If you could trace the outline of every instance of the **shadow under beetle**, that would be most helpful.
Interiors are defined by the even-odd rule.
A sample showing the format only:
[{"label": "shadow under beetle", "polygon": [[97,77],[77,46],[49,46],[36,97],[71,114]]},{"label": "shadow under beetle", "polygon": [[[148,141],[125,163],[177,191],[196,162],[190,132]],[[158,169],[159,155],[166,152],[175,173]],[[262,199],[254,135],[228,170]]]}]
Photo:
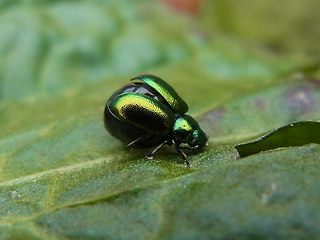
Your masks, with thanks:
[{"label": "shadow under beetle", "polygon": [[190,167],[186,154],[181,149],[198,150],[204,148],[208,139],[206,135],[200,127],[196,120],[190,116],[185,114],[188,110],[188,106],[185,102],[170,85],[160,78],[153,75],[142,75],[131,79],[130,83],[121,88],[112,95],[107,102],[104,113],[104,123],[105,127],[111,135],[126,143],[128,147],[151,147],[156,146],[153,151],[148,154],[145,158],[152,159],[159,149],[166,144],[173,145],[184,161],[187,167]]}]

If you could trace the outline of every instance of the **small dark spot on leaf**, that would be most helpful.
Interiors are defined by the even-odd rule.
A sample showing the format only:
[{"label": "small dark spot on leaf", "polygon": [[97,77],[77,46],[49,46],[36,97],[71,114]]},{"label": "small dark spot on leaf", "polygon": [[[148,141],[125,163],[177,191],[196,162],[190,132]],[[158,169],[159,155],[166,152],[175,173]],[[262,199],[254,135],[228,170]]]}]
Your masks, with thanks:
[{"label": "small dark spot on leaf", "polygon": [[255,99],[255,107],[259,110],[264,110],[265,108],[265,104],[266,106],[265,100],[261,97],[259,97]]},{"label": "small dark spot on leaf", "polygon": [[11,191],[10,193],[10,197],[14,199],[20,199],[21,198],[21,194],[16,191]]},{"label": "small dark spot on leaf", "polygon": [[219,108],[212,110],[204,114],[203,113],[202,120],[207,122],[210,123],[218,121],[222,119],[226,112],[227,111],[223,108]]},{"label": "small dark spot on leaf", "polygon": [[202,115],[201,119],[200,120],[201,125],[208,136],[211,136],[215,134],[219,129],[221,125],[220,124],[223,119],[225,116],[227,111],[223,108],[219,108],[212,110]]},{"label": "small dark spot on leaf", "polygon": [[318,79],[309,79],[308,82],[312,84],[314,86],[320,88],[320,80]]},{"label": "small dark spot on leaf", "polygon": [[316,102],[313,90],[308,87],[304,87],[300,86],[301,87],[295,87],[290,89],[285,92],[285,97],[287,105],[291,111],[297,112],[299,114],[303,114],[311,112],[315,110],[316,108]]}]

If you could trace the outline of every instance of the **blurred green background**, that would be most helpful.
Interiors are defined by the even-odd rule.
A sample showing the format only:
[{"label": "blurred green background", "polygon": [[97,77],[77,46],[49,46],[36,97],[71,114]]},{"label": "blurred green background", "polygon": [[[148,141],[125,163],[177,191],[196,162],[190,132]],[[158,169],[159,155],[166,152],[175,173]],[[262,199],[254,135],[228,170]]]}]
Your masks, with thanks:
[{"label": "blurred green background", "polygon": [[[120,0],[114,1],[102,0],[82,1],[64,0],[0,0],[0,239],[286,239],[317,239],[320,235],[319,183],[320,147],[316,144],[279,149],[240,159],[234,145],[255,139],[266,132],[296,121],[320,119],[320,67],[320,2],[316,0],[253,1],[217,0]],[[144,159],[147,150],[127,149],[105,131],[102,119],[104,106],[109,96],[136,75],[145,73],[155,74],[169,82],[189,105],[189,113],[197,119],[209,137],[209,147],[197,154],[188,153],[191,169],[185,168],[178,154],[169,147],[165,148],[150,161]]]},{"label": "blurred green background", "polygon": [[[240,3],[231,0],[225,1],[161,1],[165,4],[150,1],[81,1],[81,3],[72,1],[9,1],[1,0],[0,37],[0,75],[0,100],[22,100],[31,96],[61,91],[65,89],[97,82],[120,76],[128,77],[166,65],[174,65],[199,56],[200,52],[222,35],[228,36],[228,40],[247,45],[251,45],[253,49],[261,48],[277,58],[290,57],[287,61],[293,61],[300,67],[311,67],[319,61],[319,2],[314,0],[303,1],[270,1],[258,2],[246,0]],[[219,63],[220,52],[214,51],[209,47],[211,60],[218,63],[212,65],[212,73],[228,75],[234,74]],[[250,71],[264,71],[258,66],[252,66]],[[234,50],[230,50],[230,54],[235,55]],[[235,45],[231,42],[225,45]]]}]

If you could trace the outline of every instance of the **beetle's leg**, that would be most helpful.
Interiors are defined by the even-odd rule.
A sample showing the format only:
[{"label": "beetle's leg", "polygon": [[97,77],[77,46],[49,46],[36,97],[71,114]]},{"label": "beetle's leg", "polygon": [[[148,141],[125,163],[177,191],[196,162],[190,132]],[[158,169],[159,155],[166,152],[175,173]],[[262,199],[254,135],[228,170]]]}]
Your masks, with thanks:
[{"label": "beetle's leg", "polygon": [[187,156],[182,150],[179,146],[178,144],[174,143],[175,149],[178,151],[185,163],[186,167],[190,167],[190,165],[187,159]]},{"label": "beetle's leg", "polygon": [[133,146],[139,142],[145,139],[151,135],[145,134],[147,135],[143,135],[129,143],[127,145],[128,148]]},{"label": "beetle's leg", "polygon": [[164,146],[164,145],[168,143],[167,139],[166,141],[163,142],[155,148],[152,152],[145,156],[145,158],[150,159],[152,159],[154,155],[159,151],[157,150],[161,150],[159,149]]}]

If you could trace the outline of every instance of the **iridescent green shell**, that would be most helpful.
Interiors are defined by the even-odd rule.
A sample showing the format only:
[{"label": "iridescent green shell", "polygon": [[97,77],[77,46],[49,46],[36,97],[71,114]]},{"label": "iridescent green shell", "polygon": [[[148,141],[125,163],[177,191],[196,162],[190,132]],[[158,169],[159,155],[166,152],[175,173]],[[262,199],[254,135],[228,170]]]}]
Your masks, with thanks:
[{"label": "iridescent green shell", "polygon": [[158,101],[148,96],[133,92],[125,92],[113,97],[108,101],[107,105],[110,111],[114,117],[123,122],[123,125],[127,125],[129,124],[139,129],[144,130],[150,135],[154,135],[165,136],[171,131],[175,121],[175,117],[173,112],[165,104]]},{"label": "iridescent green shell", "polygon": [[131,81],[136,82],[143,82],[147,84],[159,93],[166,101],[173,110],[175,113],[182,114],[186,113],[188,110],[188,106],[186,103],[177,93],[170,85],[160,78],[156,76],[152,75],[142,75],[131,79]]}]

